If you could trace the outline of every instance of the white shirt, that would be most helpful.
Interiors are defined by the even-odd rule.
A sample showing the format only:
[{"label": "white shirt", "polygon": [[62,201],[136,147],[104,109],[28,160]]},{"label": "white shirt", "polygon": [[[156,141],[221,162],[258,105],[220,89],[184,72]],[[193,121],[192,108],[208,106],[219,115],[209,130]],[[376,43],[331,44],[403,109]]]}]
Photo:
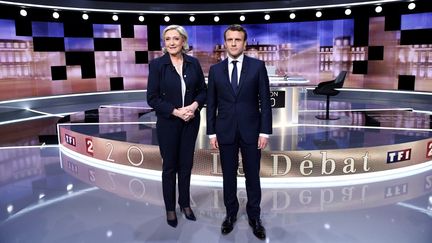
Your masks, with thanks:
[{"label": "white shirt", "polygon": [[182,64],[177,66],[175,64],[174,66],[181,79],[181,84],[182,100],[182,107],[184,107],[184,101],[186,90],[186,86],[185,81],[183,77],[182,68],[183,65]]},{"label": "white shirt", "polygon": [[232,69],[233,71],[234,63],[233,65],[232,61],[239,61],[236,63],[237,69],[237,74],[238,81],[237,79],[237,84],[239,84],[240,76],[241,73],[244,56],[244,54],[242,54],[236,59],[231,58],[233,57],[228,56],[228,69],[229,79],[231,82]]}]

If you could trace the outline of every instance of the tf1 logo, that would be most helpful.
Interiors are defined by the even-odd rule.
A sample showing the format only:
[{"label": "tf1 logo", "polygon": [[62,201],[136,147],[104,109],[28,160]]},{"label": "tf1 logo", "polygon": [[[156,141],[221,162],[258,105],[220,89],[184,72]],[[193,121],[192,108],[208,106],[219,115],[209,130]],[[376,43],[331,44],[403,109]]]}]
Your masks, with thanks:
[{"label": "tf1 logo", "polygon": [[75,137],[68,134],[65,134],[65,142],[70,145],[75,146],[76,146],[76,139]]},{"label": "tf1 logo", "polygon": [[392,163],[399,162],[403,161],[410,160],[411,156],[411,149],[407,149],[403,150],[393,151],[387,153],[387,163]]}]

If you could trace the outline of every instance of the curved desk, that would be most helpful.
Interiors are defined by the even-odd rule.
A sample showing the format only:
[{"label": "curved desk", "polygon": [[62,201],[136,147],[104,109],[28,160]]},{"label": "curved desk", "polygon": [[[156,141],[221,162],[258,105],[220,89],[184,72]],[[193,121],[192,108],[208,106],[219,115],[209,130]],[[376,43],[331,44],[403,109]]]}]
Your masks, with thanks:
[{"label": "curved desk", "polygon": [[[397,174],[402,173],[421,170],[431,166],[432,152],[432,135],[430,129],[424,129],[415,134],[395,128],[394,132],[387,129],[380,131],[375,128],[358,128],[352,132],[351,127],[332,128],[322,127],[317,123],[315,128],[310,126],[292,124],[282,127],[275,128],[274,133],[270,138],[270,146],[262,153],[261,166],[261,174],[263,187],[284,187],[289,184],[303,186],[316,183],[344,184],[356,184],[373,180],[390,179]],[[155,180],[160,180],[161,168],[161,159],[159,151],[154,122],[134,122],[125,116],[126,111],[118,108],[100,108],[99,114],[106,112],[113,114],[112,109],[117,109],[120,115],[118,119],[128,120],[127,122],[87,123],[58,124],[60,148],[65,152],[100,167],[110,167],[115,172],[141,176]],[[194,184],[221,185],[222,178],[218,151],[208,148],[208,140],[205,134],[205,123],[202,123],[198,137],[192,179]],[[344,146],[340,146],[342,139],[349,142],[354,139],[358,140]],[[362,130],[363,139],[350,137],[359,134],[358,130]],[[129,115],[138,117],[140,110],[132,111]],[[288,144],[292,136],[298,136],[294,144]],[[156,120],[153,113],[146,114],[150,120]],[[243,178],[243,173],[241,165],[238,172],[239,177]],[[330,134],[335,133],[336,137]]]}]

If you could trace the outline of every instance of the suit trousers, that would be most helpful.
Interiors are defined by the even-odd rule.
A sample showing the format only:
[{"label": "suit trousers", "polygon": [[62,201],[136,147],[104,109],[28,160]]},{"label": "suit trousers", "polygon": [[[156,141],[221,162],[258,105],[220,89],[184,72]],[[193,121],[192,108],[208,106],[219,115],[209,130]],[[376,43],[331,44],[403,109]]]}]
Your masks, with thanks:
[{"label": "suit trousers", "polygon": [[199,128],[199,115],[189,122],[185,122],[178,118],[163,119],[163,122],[158,119],[157,126],[157,134],[161,156],[163,161],[162,168],[162,185],[163,195],[166,211],[175,211],[176,187],[176,178],[178,175],[178,189],[179,193],[178,202],[181,207],[190,207],[190,181],[196,140]]},{"label": "suit trousers", "polygon": [[251,144],[245,143],[237,134],[234,144],[219,144],[220,155],[223,178],[223,184],[224,204],[226,208],[226,212],[227,216],[236,216],[239,209],[239,204],[237,196],[237,174],[239,163],[239,151],[241,152],[243,169],[245,175],[246,183],[247,200],[246,211],[249,219],[259,219],[260,215],[261,190],[259,173],[260,167],[261,150],[257,149],[257,143]]}]

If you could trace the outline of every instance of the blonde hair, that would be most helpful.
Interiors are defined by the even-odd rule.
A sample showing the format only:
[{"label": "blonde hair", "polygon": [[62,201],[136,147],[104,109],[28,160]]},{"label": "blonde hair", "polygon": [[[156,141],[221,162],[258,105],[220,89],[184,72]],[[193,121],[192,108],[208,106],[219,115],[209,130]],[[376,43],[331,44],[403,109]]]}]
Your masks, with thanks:
[{"label": "blonde hair", "polygon": [[[188,35],[186,31],[182,26],[178,25],[169,25],[163,30],[162,34],[162,38],[164,41],[166,32],[171,30],[175,30],[180,34],[184,41],[182,48],[182,52],[185,53],[189,51],[188,36]],[[163,47],[162,49],[163,53],[165,53],[167,52],[166,47]]]}]

